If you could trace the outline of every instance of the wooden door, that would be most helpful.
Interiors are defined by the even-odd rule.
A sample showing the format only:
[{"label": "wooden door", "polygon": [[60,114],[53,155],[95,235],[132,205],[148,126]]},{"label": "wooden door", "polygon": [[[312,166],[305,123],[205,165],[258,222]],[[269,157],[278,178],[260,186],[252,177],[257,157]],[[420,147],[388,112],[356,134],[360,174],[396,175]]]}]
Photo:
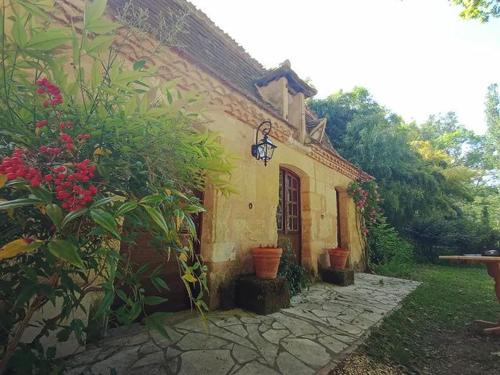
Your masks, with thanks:
[{"label": "wooden door", "polygon": [[[141,280],[147,295],[160,295],[168,299],[168,301],[159,305],[148,307],[148,312],[161,311],[174,312],[189,309],[191,306],[188,294],[185,286],[181,279],[175,254],[168,255],[157,250],[157,246],[162,244],[155,244],[147,233],[143,233],[138,235],[134,245],[129,245],[122,243],[121,252],[130,253],[130,258],[135,267],[139,267],[146,263],[149,265],[148,270],[153,271],[156,267],[160,266],[160,270],[159,274],[167,284],[169,289],[168,292],[164,290],[160,293],[154,286],[147,275]],[[193,244],[193,250],[198,256],[200,253],[200,246],[202,219],[202,213],[191,216],[196,227],[197,237]],[[203,194],[198,192],[197,196],[203,203]]]},{"label": "wooden door", "polygon": [[[122,243],[121,251],[130,254],[131,263],[135,269],[145,264],[148,264],[148,270],[141,279],[141,283],[145,290],[145,295],[161,296],[169,300],[162,304],[148,307],[148,312],[159,311],[167,311],[171,312],[189,309],[189,297],[184,285],[180,278],[179,271],[175,254],[167,254],[156,250],[162,245],[154,242],[149,234],[145,233],[140,233],[136,239],[134,244],[128,244]],[[160,267],[159,276],[167,283],[169,290],[162,290],[160,293],[151,282],[149,276],[150,272],[158,267]]]},{"label": "wooden door", "polygon": [[278,240],[280,243],[284,240],[289,240],[295,253],[297,261],[301,263],[301,229],[300,178],[294,173],[281,167],[279,175],[279,203],[277,213]]}]

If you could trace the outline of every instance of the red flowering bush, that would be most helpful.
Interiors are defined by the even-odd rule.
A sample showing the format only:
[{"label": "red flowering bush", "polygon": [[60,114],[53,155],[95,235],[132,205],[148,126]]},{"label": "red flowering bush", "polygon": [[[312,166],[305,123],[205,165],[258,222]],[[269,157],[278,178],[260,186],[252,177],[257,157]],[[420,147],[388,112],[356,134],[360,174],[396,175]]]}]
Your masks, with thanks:
[{"label": "red flowering bush", "polygon": [[38,88],[36,92],[41,98],[43,107],[51,106],[53,113],[53,120],[43,119],[36,121],[35,126],[38,133],[44,132],[44,138],[47,143],[40,145],[37,151],[32,151],[28,149],[16,148],[10,157],[3,158],[0,163],[0,174],[6,175],[7,180],[24,180],[33,187],[42,186],[50,192],[55,192],[55,196],[60,203],[62,208],[71,211],[79,210],[89,205],[98,191],[97,187],[92,183],[95,176],[96,166],[88,159],[78,160],[79,150],[83,143],[90,139],[91,135],[87,133],[77,133],[76,138],[76,145],[73,137],[62,130],[73,129],[73,123],[69,121],[61,121],[62,113],[58,108],[64,101],[59,87],[45,78],[37,81]]},{"label": "red flowering bush", "polygon": [[[75,336],[83,345],[86,335],[86,323],[72,313],[77,309],[88,313],[87,296],[97,293],[100,303],[95,316],[110,324],[129,324],[142,316],[147,326],[162,330],[163,313],[148,314],[146,306],[168,302],[163,293],[169,287],[156,270],[139,271],[148,275],[161,296],[146,296],[136,267],[120,249],[120,242],[133,242],[138,233],[147,233],[158,244],[158,251],[166,257],[173,256],[178,265],[179,277],[186,286],[194,307],[200,311],[205,310],[206,268],[192,250],[197,230],[190,216],[204,211],[195,193],[209,184],[223,192],[229,192],[228,178],[232,163],[212,133],[198,134],[193,124],[198,115],[189,111],[193,95],[185,101],[181,92],[174,96],[183,103],[173,103],[170,85],[151,84],[153,71],[145,68],[146,60],[131,66],[113,43],[113,34],[118,25],[104,18],[105,0],[95,0],[87,4],[85,16],[80,19],[71,18],[68,27],[55,26],[45,2],[26,0],[6,0],[6,7],[0,9],[4,29],[11,31],[0,34],[3,64],[0,74],[0,171],[0,349],[0,373],[54,373],[54,350],[43,346],[41,339],[54,334],[60,342]],[[27,327],[40,333],[28,345],[21,340]],[[55,313],[42,319],[34,318],[41,311]],[[125,236],[120,231],[124,222],[127,228]],[[43,309],[48,304],[54,305],[52,309]],[[6,14],[6,8],[16,12]],[[72,69],[65,65],[70,60]]]}]

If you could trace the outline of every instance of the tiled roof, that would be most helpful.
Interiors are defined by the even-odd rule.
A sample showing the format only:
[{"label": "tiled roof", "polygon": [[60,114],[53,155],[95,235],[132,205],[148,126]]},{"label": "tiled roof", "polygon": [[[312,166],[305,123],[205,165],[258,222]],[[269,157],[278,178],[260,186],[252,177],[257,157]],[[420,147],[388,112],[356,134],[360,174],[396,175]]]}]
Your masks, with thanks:
[{"label": "tiled roof", "polygon": [[303,92],[306,98],[311,97],[317,94],[317,90],[301,79],[291,68],[290,62],[287,60],[277,68],[270,71],[263,77],[255,82],[257,85],[261,86],[266,85],[270,82],[282,77],[286,77],[288,82],[288,86],[292,91],[292,93]]},{"label": "tiled roof", "polygon": [[[148,21],[154,25],[160,24],[162,15],[166,14],[184,16],[184,20],[181,31],[175,35],[175,44],[173,48],[207,70],[216,77],[231,86],[265,105],[267,110],[269,106],[262,101],[255,86],[256,81],[266,75],[268,72],[258,61],[253,58],[234,40],[219,28],[202,12],[190,3],[184,0],[135,0],[132,4],[148,11],[149,15]],[[121,9],[130,0],[109,0],[110,6],[115,9]]]},{"label": "tiled roof", "polygon": [[[263,100],[256,88],[256,84],[265,82],[280,74],[285,75],[293,81],[295,91],[302,91],[307,98],[316,94],[316,90],[298,77],[288,65],[275,69],[267,70],[256,60],[245,51],[238,43],[222,30],[200,10],[186,0],[136,0],[131,4],[148,11],[148,20],[151,25],[159,25],[164,15],[184,17],[182,29],[175,37],[175,44],[172,48],[182,55],[187,57],[215,77],[246,96],[268,111],[280,117],[276,109]],[[308,109],[306,115],[307,129],[313,128],[320,120]],[[109,4],[113,10],[121,10],[130,0],[109,0]],[[339,156],[326,135],[320,143],[322,147]]]}]

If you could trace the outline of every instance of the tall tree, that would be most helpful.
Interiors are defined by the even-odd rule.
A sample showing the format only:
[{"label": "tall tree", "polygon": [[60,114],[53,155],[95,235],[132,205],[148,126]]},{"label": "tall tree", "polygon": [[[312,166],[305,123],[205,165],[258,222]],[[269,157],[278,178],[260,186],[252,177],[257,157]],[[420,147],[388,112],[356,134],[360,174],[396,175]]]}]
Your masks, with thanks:
[{"label": "tall tree", "polygon": [[355,116],[367,116],[379,113],[385,113],[385,111],[379,104],[375,102],[371,95],[366,88],[360,87],[356,87],[350,92],[346,92],[340,91],[331,95],[327,98],[323,100],[314,100],[308,103],[313,111],[314,111],[321,117],[326,117],[328,125],[326,131],[332,143],[337,150],[341,152],[344,144],[344,137],[346,133],[348,123],[352,121]]},{"label": "tall tree", "polygon": [[[484,154],[482,148],[484,139],[461,125],[454,113],[432,116],[422,125],[406,124],[400,116],[389,112],[386,108],[376,102],[365,88],[358,87],[352,92],[338,92],[325,99],[310,101],[310,107],[323,117],[328,117],[327,132],[340,154],[376,178],[382,198],[382,207],[389,222],[401,233],[415,241],[426,255],[432,257],[445,247],[457,249],[482,249],[495,242],[491,224],[494,212],[488,206],[493,189],[485,183],[478,185],[478,179],[482,174]],[[491,110],[494,115],[499,113]]]},{"label": "tall tree", "polygon": [[319,115],[328,119],[326,132],[341,155],[359,166],[377,179],[383,199],[383,208],[391,223],[401,230],[408,226],[415,215],[428,215],[438,208],[449,210],[448,203],[440,188],[440,184],[444,177],[433,171],[414,148],[410,146],[413,129],[403,123],[402,118],[390,112],[375,101],[366,88],[357,87],[351,92],[340,91],[323,100],[313,100],[310,105]]},{"label": "tall tree", "polygon": [[485,110],[487,130],[486,133],[486,151],[492,167],[498,171],[500,168],[500,98],[499,87],[497,83],[488,86],[485,105]]}]

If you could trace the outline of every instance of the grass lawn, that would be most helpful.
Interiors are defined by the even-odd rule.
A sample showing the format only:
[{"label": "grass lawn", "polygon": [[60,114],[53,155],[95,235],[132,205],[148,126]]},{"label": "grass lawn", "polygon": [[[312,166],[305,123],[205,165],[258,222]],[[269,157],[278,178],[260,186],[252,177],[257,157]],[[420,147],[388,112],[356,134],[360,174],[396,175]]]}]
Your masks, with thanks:
[{"label": "grass lawn", "polygon": [[[500,306],[494,293],[494,282],[487,274],[485,267],[476,267],[456,265],[425,265],[416,267],[411,273],[411,278],[422,282],[421,286],[404,301],[402,308],[386,318],[380,327],[374,330],[370,337],[360,350],[338,368],[335,374],[380,373],[466,374],[500,374],[500,336],[485,336],[472,320],[479,319],[494,321],[500,318]],[[364,362],[362,373],[355,369],[356,363]]]}]

